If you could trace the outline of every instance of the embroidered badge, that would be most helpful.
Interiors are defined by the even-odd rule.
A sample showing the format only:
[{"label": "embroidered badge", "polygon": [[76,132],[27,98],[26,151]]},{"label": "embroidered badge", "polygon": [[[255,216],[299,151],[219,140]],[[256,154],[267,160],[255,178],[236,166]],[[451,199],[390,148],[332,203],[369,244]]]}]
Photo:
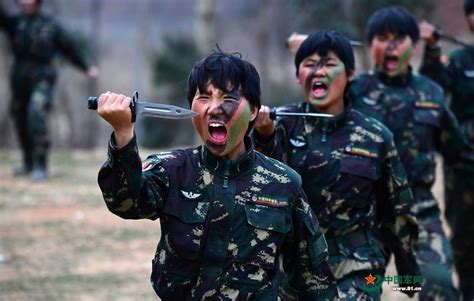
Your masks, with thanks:
[{"label": "embroidered badge", "polygon": [[345,152],[352,154],[354,154],[369,157],[373,158],[377,158],[378,156],[378,154],[369,150],[357,147],[354,147],[350,145],[347,145],[345,148]]},{"label": "embroidered badge", "polygon": [[430,109],[436,109],[440,108],[440,105],[438,103],[427,101],[419,101],[415,102],[415,107],[419,108]]},{"label": "embroidered badge", "polygon": [[465,70],[464,73],[465,76],[470,78],[474,77],[474,70]]},{"label": "embroidered badge", "polygon": [[198,198],[203,195],[200,193],[189,192],[181,190],[181,192],[185,198],[191,199],[193,200]]},{"label": "embroidered badge", "polygon": [[307,142],[298,140],[292,139],[291,138],[289,139],[291,144],[295,147],[302,147],[306,145],[306,143]]},{"label": "embroidered badge", "polygon": [[371,99],[367,97],[363,97],[362,100],[365,103],[372,106],[376,104],[376,100]]},{"label": "embroidered badge", "polygon": [[252,199],[253,202],[260,204],[268,205],[278,207],[283,207],[288,206],[288,205],[287,201],[280,198],[269,196],[253,196]]}]

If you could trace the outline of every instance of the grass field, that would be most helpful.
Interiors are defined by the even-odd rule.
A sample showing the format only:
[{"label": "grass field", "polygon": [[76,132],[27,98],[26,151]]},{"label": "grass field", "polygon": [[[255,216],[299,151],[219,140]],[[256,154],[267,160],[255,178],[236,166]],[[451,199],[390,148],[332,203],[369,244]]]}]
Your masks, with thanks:
[{"label": "grass field", "polygon": [[[32,183],[29,179],[12,176],[12,162],[19,162],[19,155],[15,152],[0,152],[0,300],[156,300],[157,298],[150,284],[151,261],[160,235],[159,223],[150,221],[126,221],[115,216],[106,209],[97,184],[97,172],[105,158],[105,149],[93,152],[78,151],[70,152],[57,152],[52,155],[49,181],[41,183]],[[390,288],[385,288],[384,300],[412,300],[397,292],[391,292]],[[396,275],[391,265],[387,274]]]}]

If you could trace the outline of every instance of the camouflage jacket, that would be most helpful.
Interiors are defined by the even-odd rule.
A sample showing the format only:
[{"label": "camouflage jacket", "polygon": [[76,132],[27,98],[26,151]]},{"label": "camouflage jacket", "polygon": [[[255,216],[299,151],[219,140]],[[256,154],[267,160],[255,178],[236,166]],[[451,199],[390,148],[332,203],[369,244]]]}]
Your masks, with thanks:
[{"label": "camouflage jacket", "polygon": [[286,166],[255,151],[247,138],[247,152],[236,161],[224,160],[214,156],[203,147],[160,153],[149,157],[141,164],[135,138],[122,149],[115,149],[111,140],[108,159],[99,172],[99,183],[107,206],[111,212],[125,219],[160,219],[161,237],[153,263],[151,281],[156,292],[162,299],[185,300],[203,300],[208,297],[214,300],[277,300],[281,274],[279,265],[292,272],[290,282],[299,292],[300,300],[333,300],[337,294],[335,280],[327,263],[327,245],[318,225],[317,220],[307,204],[299,176]]},{"label": "camouflage jacket", "polygon": [[[383,242],[396,249],[397,267],[402,274],[418,275],[419,271],[411,248],[417,237],[418,227],[412,211],[412,194],[407,185],[406,176],[397,154],[390,131],[379,122],[352,109],[350,102],[346,101],[345,111],[336,117],[329,119],[284,117],[277,120],[274,136],[269,140],[265,141],[254,131],[257,148],[264,153],[285,163],[296,170],[302,176],[303,188],[316,215],[328,242],[335,239],[338,251],[330,257],[331,268],[337,279],[357,270],[374,272],[385,269],[386,260],[377,242],[380,229]],[[363,229],[368,235],[368,244],[356,246],[351,243],[350,234]],[[278,110],[296,112],[314,112],[313,107],[306,102],[282,107]]]},{"label": "camouflage jacket", "polygon": [[382,122],[392,131],[397,149],[404,167],[407,173],[409,184],[415,194],[415,209],[417,213],[438,206],[431,193],[431,188],[435,180],[435,153],[440,151],[446,163],[451,164],[464,157],[469,158],[468,154],[470,147],[460,129],[457,120],[444,101],[444,96],[441,87],[431,80],[421,75],[414,74],[410,71],[406,75],[390,78],[380,72],[360,75],[354,79],[350,86],[349,93],[353,100],[354,108]]},{"label": "camouflage jacket", "polygon": [[426,47],[420,72],[434,80],[444,88],[445,92],[449,93],[451,97],[451,108],[453,112],[461,122],[466,119],[474,119],[474,47],[468,47],[457,49],[450,54],[448,63],[445,66],[441,61],[441,47]]},{"label": "camouflage jacket", "polygon": [[13,76],[27,75],[32,78],[54,80],[56,74],[52,63],[54,59],[59,53],[80,69],[85,70],[89,67],[85,57],[77,45],[76,41],[70,37],[61,26],[50,17],[39,13],[29,16],[23,15],[7,16],[0,5],[0,29],[4,30],[8,37],[14,57],[14,63],[12,67]]},{"label": "camouflage jacket", "polygon": [[[450,107],[458,119],[462,130],[466,135],[470,143],[474,145],[474,46],[457,49],[450,54],[448,64],[446,65],[442,64],[440,60],[441,51],[440,47],[431,48],[427,46],[425,49],[423,60],[420,72],[434,80],[443,87],[445,91],[448,95],[450,100]],[[465,169],[464,164],[457,164],[456,168]],[[474,152],[471,152],[471,156],[474,156]]]}]

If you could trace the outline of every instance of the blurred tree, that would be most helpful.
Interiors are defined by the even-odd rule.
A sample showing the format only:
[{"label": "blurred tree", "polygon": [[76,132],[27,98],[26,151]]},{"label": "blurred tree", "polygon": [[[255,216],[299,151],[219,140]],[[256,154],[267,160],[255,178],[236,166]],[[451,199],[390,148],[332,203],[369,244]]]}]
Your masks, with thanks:
[{"label": "blurred tree", "polygon": [[[425,18],[430,19],[434,11],[436,0],[419,0],[415,1],[409,0],[317,0],[292,0],[292,6],[293,12],[300,16],[296,23],[296,30],[302,33],[320,29],[333,29],[338,31],[351,39],[359,39],[365,43],[365,31],[367,23],[372,13],[378,9],[388,6],[396,5],[405,7],[415,15],[418,19]],[[367,56],[364,54],[362,64],[366,70],[369,65]]]},{"label": "blurred tree", "polygon": [[[152,56],[152,66],[153,82],[159,92],[159,103],[168,103],[186,108],[189,107],[186,97],[186,79],[192,67],[201,56],[197,46],[193,38],[186,35],[175,34],[165,36],[163,40],[163,49]],[[144,133],[141,137],[140,144],[146,147],[154,148],[169,147],[175,145],[190,145],[195,135],[190,121],[169,120],[163,119],[158,122],[152,118],[140,119],[143,124]]]}]

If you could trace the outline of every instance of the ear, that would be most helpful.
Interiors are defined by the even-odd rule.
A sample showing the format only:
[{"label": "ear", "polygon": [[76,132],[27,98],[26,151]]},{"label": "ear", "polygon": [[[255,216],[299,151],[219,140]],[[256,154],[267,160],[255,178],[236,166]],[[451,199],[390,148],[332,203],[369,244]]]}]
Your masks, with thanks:
[{"label": "ear", "polygon": [[255,105],[252,109],[249,121],[251,122],[255,120],[257,116],[259,111]]},{"label": "ear", "polygon": [[355,70],[353,70],[347,73],[347,82],[351,82],[353,79],[355,75]]},{"label": "ear", "polygon": [[413,43],[413,47],[412,56],[418,52],[420,42],[419,41],[415,43]]}]

